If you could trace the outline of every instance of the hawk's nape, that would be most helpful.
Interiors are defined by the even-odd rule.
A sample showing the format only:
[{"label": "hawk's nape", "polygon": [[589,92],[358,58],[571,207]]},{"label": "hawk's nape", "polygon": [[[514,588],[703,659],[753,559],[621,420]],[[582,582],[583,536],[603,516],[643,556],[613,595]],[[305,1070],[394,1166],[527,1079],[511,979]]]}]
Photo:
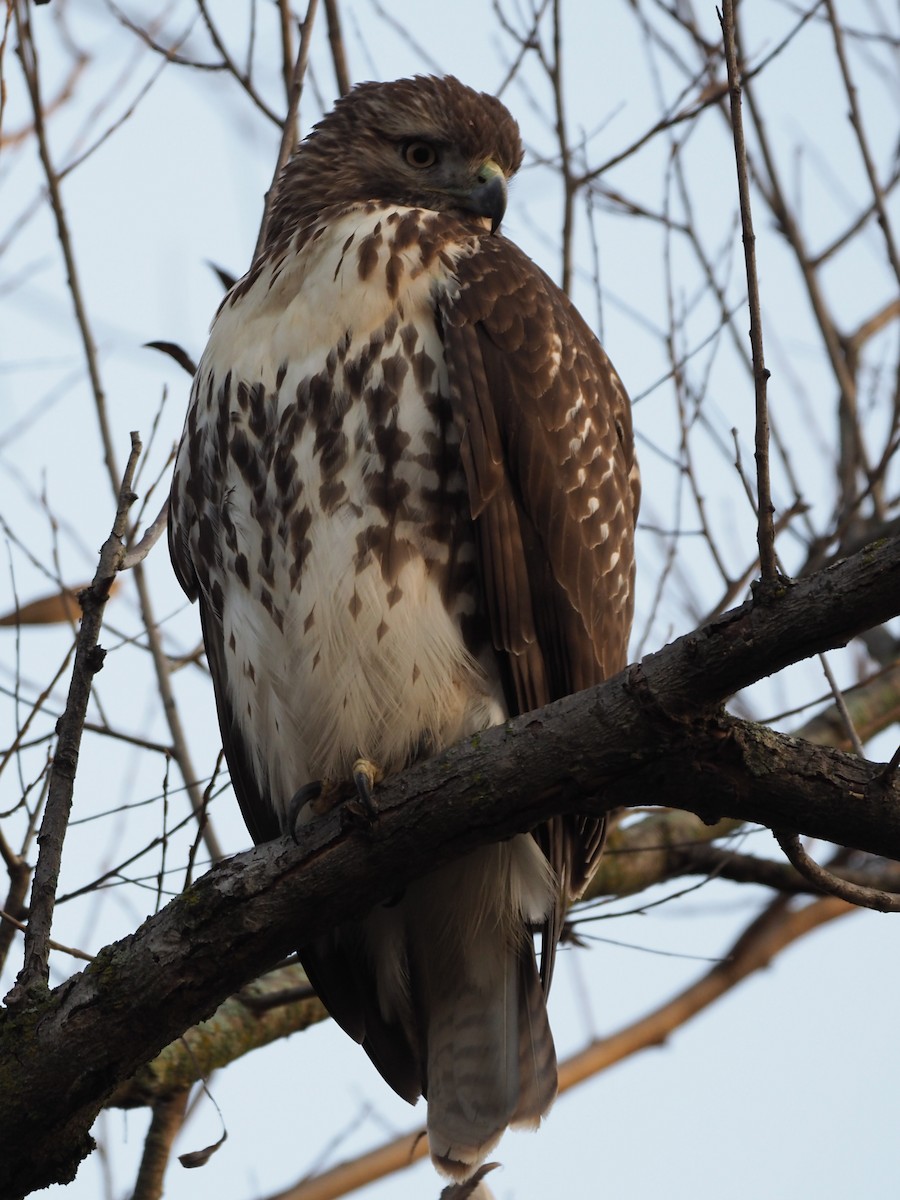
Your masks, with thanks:
[{"label": "hawk's nape", "polygon": [[[522,154],[517,126],[500,102],[448,78],[419,78],[355,87],[300,145],[280,177],[262,253],[222,303],[196,375],[172,488],[170,544],[175,570],[188,595],[198,600],[231,779],[252,836],[262,842],[288,830],[295,793],[314,781],[340,785],[361,759],[390,774],[490,725],[604,679],[624,666],[633,605],[633,537],[639,494],[627,395],[595,337],[564,294],[522,251],[495,231]],[[333,1016],[365,1049],[390,1086],[410,1101],[426,1094],[431,1155],[451,1177],[470,1178],[508,1125],[536,1125],[556,1095],[556,1063],[544,1002],[566,906],[590,879],[603,839],[597,821],[559,818],[530,834],[482,849],[413,883],[400,898],[310,943],[297,934],[306,971]],[[539,976],[532,935],[544,932]]]}]

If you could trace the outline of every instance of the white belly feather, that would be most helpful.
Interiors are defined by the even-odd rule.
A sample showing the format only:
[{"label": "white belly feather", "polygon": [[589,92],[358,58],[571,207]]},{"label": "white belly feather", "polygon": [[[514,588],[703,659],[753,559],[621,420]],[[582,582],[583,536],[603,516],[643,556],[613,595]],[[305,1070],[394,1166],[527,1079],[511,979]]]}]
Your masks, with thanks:
[{"label": "white belly feather", "polygon": [[[337,419],[348,450],[339,475],[344,489],[336,504],[323,497],[320,428],[309,420],[291,449],[300,488],[293,508],[308,511],[308,529],[298,587],[295,549],[275,538],[267,584],[261,585],[252,566],[260,559],[260,505],[229,460],[232,489],[226,500],[239,545],[249,565],[249,585],[233,571],[223,570],[223,623],[231,704],[257,759],[253,766],[281,819],[296,789],[313,778],[347,778],[354,759],[368,756],[388,773],[506,716],[502,692],[467,651],[459,626],[459,615],[475,610],[474,595],[466,596],[449,612],[440,584],[450,548],[425,534],[421,520],[387,516],[371,501],[371,476],[384,467],[371,407],[354,398]],[[355,246],[370,235],[384,213],[345,217],[326,243],[312,242],[286,266],[263,273],[235,305],[225,302],[200,369],[201,395],[205,370],[221,387],[220,363],[229,363],[233,378],[265,389],[273,429],[296,403],[301,381],[331,371],[339,392],[343,378],[340,364],[329,367],[329,351],[346,341],[348,362],[373,338],[383,344],[368,370],[366,389],[387,385],[381,363],[399,354],[424,353],[435,365],[430,391],[447,393],[443,350],[431,317],[433,287],[450,285],[446,268],[438,263],[423,271],[410,252],[396,299],[388,296],[381,263],[361,287],[356,254],[342,250],[352,232]],[[390,419],[405,440],[402,458],[392,468],[408,489],[410,507],[419,507],[422,490],[435,484],[430,458],[437,428],[412,369],[407,368],[393,399]],[[391,530],[392,545],[403,547],[394,570],[386,571],[378,555],[359,550],[373,524]],[[260,586],[277,598],[279,622],[261,600]],[[233,404],[232,427],[249,419]],[[385,258],[391,247],[386,237],[379,252]],[[415,327],[419,341],[411,347],[409,330]],[[461,553],[475,556],[471,542]]]}]

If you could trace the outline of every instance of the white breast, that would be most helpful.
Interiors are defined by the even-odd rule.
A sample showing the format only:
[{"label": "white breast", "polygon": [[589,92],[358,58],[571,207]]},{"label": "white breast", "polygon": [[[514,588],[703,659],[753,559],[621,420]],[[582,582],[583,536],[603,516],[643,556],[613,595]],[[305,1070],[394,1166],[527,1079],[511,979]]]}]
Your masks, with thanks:
[{"label": "white breast", "polygon": [[[356,757],[370,757],[388,773],[506,716],[502,693],[464,646],[459,620],[476,609],[470,574],[474,556],[452,423],[438,412],[448,386],[442,347],[432,315],[433,290],[453,286],[448,268],[437,260],[424,269],[415,249],[394,253],[386,211],[352,214],[279,266],[269,268],[220,312],[198,374],[198,399],[231,373],[231,389],[200,417],[211,440],[222,403],[229,405],[225,505],[233,544],[224,546],[220,578],[229,698],[247,745],[254,748],[258,784],[282,815],[297,787],[314,778],[346,778]],[[441,453],[455,465],[442,486],[458,499],[455,547],[431,519]],[[448,573],[469,567],[469,589],[449,610],[445,598]],[[261,389],[254,401],[238,403],[238,382]],[[259,479],[242,463],[249,452],[266,464]],[[384,269],[394,255],[395,296],[388,295]],[[388,471],[388,500],[378,485]],[[368,274],[361,279],[364,244]]]}]

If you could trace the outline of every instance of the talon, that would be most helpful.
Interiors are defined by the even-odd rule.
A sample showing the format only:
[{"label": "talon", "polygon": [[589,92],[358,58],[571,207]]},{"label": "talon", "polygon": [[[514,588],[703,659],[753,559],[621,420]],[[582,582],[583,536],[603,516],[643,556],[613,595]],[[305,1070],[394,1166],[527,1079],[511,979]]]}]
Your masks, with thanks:
[{"label": "talon", "polygon": [[314,780],[304,785],[293,795],[288,808],[288,818],[291,835],[296,842],[298,828],[316,817],[325,815],[337,807],[346,797],[345,785],[333,780]]},{"label": "talon", "polygon": [[382,779],[382,771],[376,764],[365,758],[359,758],[354,762],[352,770],[353,779],[359,799],[370,818],[376,817],[378,812],[372,796],[375,785]]},{"label": "talon", "polygon": [[[308,821],[310,816],[316,812],[315,802],[320,798],[323,790],[323,784],[321,780],[309,782],[298,789],[292,797],[288,807],[288,830],[293,840],[298,841],[298,827]],[[309,808],[309,814],[300,816],[305,808]]]}]

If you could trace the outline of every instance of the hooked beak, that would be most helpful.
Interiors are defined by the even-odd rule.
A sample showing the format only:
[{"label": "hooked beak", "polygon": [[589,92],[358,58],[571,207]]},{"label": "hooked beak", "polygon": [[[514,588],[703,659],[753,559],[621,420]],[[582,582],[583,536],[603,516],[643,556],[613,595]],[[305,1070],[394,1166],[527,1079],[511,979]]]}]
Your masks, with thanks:
[{"label": "hooked beak", "polygon": [[491,233],[495,232],[500,224],[505,213],[507,201],[507,185],[506,178],[501,168],[492,160],[487,160],[479,170],[474,187],[467,192],[463,205],[466,210],[476,215],[488,217],[491,222]]}]

